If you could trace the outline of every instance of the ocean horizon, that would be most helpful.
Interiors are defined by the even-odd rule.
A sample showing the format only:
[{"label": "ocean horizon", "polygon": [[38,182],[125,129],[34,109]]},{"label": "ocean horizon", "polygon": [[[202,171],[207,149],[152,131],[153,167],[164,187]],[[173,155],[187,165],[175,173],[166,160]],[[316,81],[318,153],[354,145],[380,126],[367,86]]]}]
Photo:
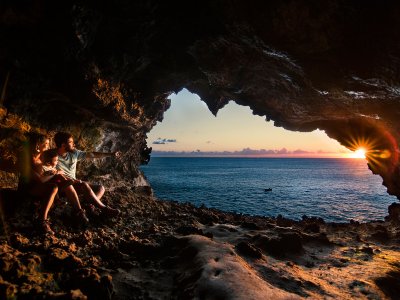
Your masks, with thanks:
[{"label": "ocean horizon", "polygon": [[337,158],[257,157],[152,157],[150,163],[141,168],[152,187],[157,199],[169,201],[188,202],[198,206],[204,205],[211,208],[215,208],[225,211],[253,215],[275,217],[279,215],[296,220],[301,219],[303,215],[311,217],[322,217],[325,221],[338,222],[377,220],[383,220],[387,213],[387,206],[397,201],[396,197],[388,195],[380,177],[371,173],[364,159]]},{"label": "ocean horizon", "polygon": [[[339,159],[354,159],[350,156],[344,156],[344,154],[340,152],[328,152],[320,154],[316,153],[303,153],[297,154],[293,153],[279,154],[234,154],[231,152],[194,152],[196,151],[189,152],[181,151],[183,152],[171,151],[152,151],[151,156],[153,158],[305,158],[310,159],[317,158],[323,158],[332,159],[330,158]],[[253,151],[258,151],[257,149]],[[345,154],[350,154],[349,152]]]}]

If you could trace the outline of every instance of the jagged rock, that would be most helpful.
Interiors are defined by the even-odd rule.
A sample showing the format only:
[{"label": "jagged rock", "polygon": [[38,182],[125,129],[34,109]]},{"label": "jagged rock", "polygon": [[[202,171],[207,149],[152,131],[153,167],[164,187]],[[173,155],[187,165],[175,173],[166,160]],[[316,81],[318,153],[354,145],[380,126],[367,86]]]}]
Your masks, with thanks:
[{"label": "jagged rock", "polygon": [[385,226],[379,225],[375,227],[374,231],[371,235],[371,239],[372,238],[379,241],[384,242],[389,240],[390,239],[390,235],[388,231]]},{"label": "jagged rock", "polygon": [[113,292],[113,286],[111,274],[100,276],[95,268],[75,268],[73,271],[68,284],[72,289],[76,289],[78,286],[80,291],[81,291],[91,299],[111,299]]},{"label": "jagged rock", "polygon": [[77,251],[77,247],[76,244],[65,239],[60,239],[57,244],[58,246],[58,247],[62,248],[67,251],[70,252],[75,252]]},{"label": "jagged rock", "polygon": [[77,290],[72,290],[67,293],[63,293],[63,294],[59,296],[64,299],[79,300],[86,300],[89,298],[85,295],[84,295],[80,289],[75,289]]},{"label": "jagged rock", "polygon": [[14,260],[14,261],[8,273],[8,277],[18,282],[20,282],[24,280],[25,276],[28,272],[28,270],[26,266],[24,265],[22,261],[18,260]]},{"label": "jagged rock", "polygon": [[[85,231],[77,237],[75,241],[78,245],[83,246],[89,246],[93,245],[93,233],[89,231],[85,230],[87,231]],[[101,244],[101,241],[100,242]]]},{"label": "jagged rock", "polygon": [[11,283],[3,280],[4,279],[0,278],[0,298],[3,299],[11,299],[15,298],[17,291],[17,285]]},{"label": "jagged rock", "polygon": [[59,292],[57,293],[50,291],[46,293],[46,298],[49,299],[53,299],[58,300],[56,299],[63,300],[87,300],[87,296],[85,295],[78,289],[79,290],[72,290],[68,292]]},{"label": "jagged rock", "polygon": [[71,270],[79,268],[81,268],[85,265],[83,261],[72,253],[68,252],[65,250],[61,248],[51,248],[46,259],[46,265],[49,269],[57,271],[62,270]]},{"label": "jagged rock", "polygon": [[262,228],[256,224],[257,223],[251,222],[244,222],[240,225],[244,228],[254,230],[259,230]]},{"label": "jagged rock", "polygon": [[62,261],[66,259],[69,255],[69,253],[63,249],[59,248],[51,248],[50,251],[49,255],[50,259],[54,260],[55,261]]},{"label": "jagged rock", "polygon": [[239,243],[236,246],[237,251],[241,254],[252,258],[258,259],[262,257],[262,254],[260,250],[258,249],[253,245],[247,242],[243,242],[243,241]]},{"label": "jagged rock", "polygon": [[176,231],[178,234],[185,235],[195,234],[204,235],[204,231],[196,227],[192,226],[189,226],[185,225],[187,226],[182,226],[176,229]]},{"label": "jagged rock", "polygon": [[368,246],[365,246],[359,249],[356,250],[367,254],[372,255],[374,254],[373,250],[374,249]]},{"label": "jagged rock", "polygon": [[282,227],[290,227],[294,224],[293,220],[285,218],[281,215],[279,214],[276,219],[276,225]]},{"label": "jagged rock", "polygon": [[301,235],[304,242],[310,242],[319,243],[323,245],[328,245],[326,246],[332,245],[332,243],[329,239],[326,233],[322,232],[318,233],[302,233]]},{"label": "jagged rock", "polygon": [[21,260],[27,268],[27,272],[32,273],[33,273],[38,269],[41,264],[41,257],[35,254],[29,253],[20,258]]},{"label": "jagged rock", "polygon": [[90,268],[82,268],[75,270],[74,274],[71,279],[71,285],[74,286],[79,286],[79,287],[86,295],[93,296],[98,294],[102,292],[102,291],[98,290],[100,289],[100,281],[101,277],[98,273],[96,269]]},{"label": "jagged rock", "polygon": [[75,290],[72,290],[68,293],[66,295],[67,299],[76,300],[87,300],[87,296],[83,294],[81,290],[79,289]]},{"label": "jagged rock", "polygon": [[85,264],[82,260],[82,259],[72,254],[68,254],[70,255],[65,259],[65,262],[66,268],[71,269],[82,268]]},{"label": "jagged rock", "polygon": [[319,233],[320,231],[320,226],[318,224],[312,223],[311,224],[307,224],[304,228],[304,231],[314,233]]},{"label": "jagged rock", "polygon": [[19,233],[15,233],[11,235],[10,241],[12,246],[18,249],[18,248],[22,248],[25,246],[29,245],[29,241],[30,242],[28,238]]},{"label": "jagged rock", "polygon": [[218,223],[219,219],[211,210],[205,209],[201,209],[201,213],[199,215],[200,219],[199,220],[200,223],[204,224],[211,225],[215,223]]},{"label": "jagged rock", "polygon": [[39,285],[33,285],[25,283],[23,283],[21,287],[19,289],[19,294],[22,299],[23,297],[30,298],[37,298],[44,294],[44,289]]},{"label": "jagged rock", "polygon": [[100,280],[101,289],[103,290],[105,294],[109,296],[110,300],[113,294],[113,292],[114,286],[112,280],[112,276],[108,274],[107,275],[103,275]]},{"label": "jagged rock", "polygon": [[119,247],[121,251],[132,254],[132,255],[145,258],[146,257],[150,257],[159,254],[161,249],[159,244],[151,243],[144,241],[132,240],[130,241],[122,241]]},{"label": "jagged rock", "polygon": [[320,231],[320,226],[321,224],[325,224],[325,221],[321,218],[313,217],[309,217],[305,215],[303,215],[300,223],[303,224],[304,228],[304,231],[314,233],[319,233]]},{"label": "jagged rock", "polygon": [[389,220],[396,221],[400,221],[400,204],[398,203],[393,203],[388,207],[389,219]]},{"label": "jagged rock", "polygon": [[383,291],[386,296],[392,299],[396,299],[400,293],[400,272],[393,271],[389,271],[384,277],[379,277],[374,280],[378,287]]},{"label": "jagged rock", "polygon": [[13,263],[13,259],[14,257],[10,255],[11,256],[7,258],[3,254],[0,259],[0,266],[1,274],[3,274],[3,275],[10,271]]},{"label": "jagged rock", "polygon": [[291,253],[298,253],[302,252],[303,248],[302,238],[298,233],[292,232],[287,232],[285,233],[280,233],[278,236],[274,237],[261,236],[259,235],[254,238],[254,244],[263,250],[272,255],[277,256],[284,256]]}]

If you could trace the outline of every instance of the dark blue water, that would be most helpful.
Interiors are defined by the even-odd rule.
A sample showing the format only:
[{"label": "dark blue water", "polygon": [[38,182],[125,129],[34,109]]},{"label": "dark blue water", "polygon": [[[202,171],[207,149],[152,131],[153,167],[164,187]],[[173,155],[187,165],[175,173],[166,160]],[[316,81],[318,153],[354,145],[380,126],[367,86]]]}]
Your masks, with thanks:
[{"label": "dark blue water", "polygon": [[[351,219],[361,221],[383,219],[387,212],[387,206],[396,201],[395,197],[388,195],[380,177],[372,174],[363,159],[332,159],[278,158],[169,158],[153,157],[149,165],[141,167],[159,199],[174,200],[181,202],[190,202],[197,206],[203,205],[223,210],[254,215],[275,216],[279,214],[294,219],[299,219],[304,215],[321,217],[328,221],[342,222]],[[265,192],[266,188],[272,188],[271,192]]]}]

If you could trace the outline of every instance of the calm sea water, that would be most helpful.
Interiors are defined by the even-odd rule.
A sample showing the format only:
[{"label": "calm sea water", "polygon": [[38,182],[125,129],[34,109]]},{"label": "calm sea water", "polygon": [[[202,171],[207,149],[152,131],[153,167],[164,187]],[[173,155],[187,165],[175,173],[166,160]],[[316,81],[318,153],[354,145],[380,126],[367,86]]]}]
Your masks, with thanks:
[{"label": "calm sea water", "polygon": [[[361,221],[383,219],[387,212],[387,206],[396,201],[395,197],[388,195],[380,177],[372,174],[368,168],[365,160],[359,159],[252,158],[179,158],[153,157],[148,165],[141,168],[152,186],[157,198],[167,200],[175,200],[181,202],[190,202],[197,206],[203,205],[223,210],[253,215],[272,216],[282,215],[294,219],[299,219],[304,215],[321,217],[328,221],[343,222],[351,219]],[[273,191],[264,191],[270,187]]]}]

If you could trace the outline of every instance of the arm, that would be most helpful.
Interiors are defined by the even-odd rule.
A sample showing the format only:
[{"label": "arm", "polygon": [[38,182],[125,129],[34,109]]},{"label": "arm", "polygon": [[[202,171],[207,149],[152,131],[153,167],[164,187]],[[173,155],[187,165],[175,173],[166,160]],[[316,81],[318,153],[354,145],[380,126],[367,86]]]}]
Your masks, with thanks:
[{"label": "arm", "polygon": [[117,151],[118,152],[111,152],[107,153],[101,152],[87,152],[86,157],[86,158],[91,159],[101,158],[112,157],[119,158],[121,156],[121,152]]},{"label": "arm", "polygon": [[40,176],[39,180],[43,183],[47,182],[55,176],[57,175],[61,176],[65,178],[63,175],[63,171],[62,170],[58,170],[54,169],[55,170],[50,170],[42,172],[42,174],[40,175],[35,172],[36,174]]},{"label": "arm", "polygon": [[46,174],[45,174],[40,170],[32,170],[32,176],[34,179],[35,180],[44,183],[50,180],[54,175]]},{"label": "arm", "polygon": [[45,176],[41,176],[40,179],[41,182],[44,183],[48,181],[54,177],[56,175],[43,175]]}]

